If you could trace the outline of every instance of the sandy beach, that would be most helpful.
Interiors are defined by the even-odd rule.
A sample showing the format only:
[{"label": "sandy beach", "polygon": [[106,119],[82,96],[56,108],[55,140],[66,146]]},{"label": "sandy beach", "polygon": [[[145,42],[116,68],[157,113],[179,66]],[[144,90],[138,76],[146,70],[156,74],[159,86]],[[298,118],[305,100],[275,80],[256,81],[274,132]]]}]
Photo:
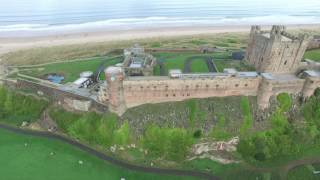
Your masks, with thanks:
[{"label": "sandy beach", "polygon": [[[30,37],[26,37],[22,38],[20,37],[0,38],[0,56],[6,53],[15,51],[25,49],[40,47],[47,47],[63,45],[81,44],[85,43],[98,42],[103,42],[116,41],[129,40],[150,38],[173,37],[186,36],[190,35],[213,34],[229,32],[250,32],[250,26],[213,26],[211,27],[185,27],[173,28],[143,29],[114,31],[105,31],[85,33],[69,34],[60,35],[52,36]],[[315,25],[292,25],[288,26],[288,29],[320,29],[320,25],[319,24]]]}]

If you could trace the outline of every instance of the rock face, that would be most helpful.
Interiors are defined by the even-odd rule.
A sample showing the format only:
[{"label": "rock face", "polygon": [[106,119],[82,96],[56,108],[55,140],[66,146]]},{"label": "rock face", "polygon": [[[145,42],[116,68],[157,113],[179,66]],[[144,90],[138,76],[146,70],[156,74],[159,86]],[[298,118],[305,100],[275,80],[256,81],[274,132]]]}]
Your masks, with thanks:
[{"label": "rock face", "polygon": [[83,101],[69,98],[65,98],[64,101],[65,104],[69,107],[75,110],[80,111],[89,111],[89,110],[91,106],[91,101]]},{"label": "rock face", "polygon": [[271,31],[262,31],[260,26],[252,26],[250,34],[249,42],[246,55],[246,59],[250,62],[248,63],[255,65],[258,72],[286,73],[293,73],[299,68],[301,61],[311,39],[305,35],[294,36],[286,32],[286,28],[283,26],[273,26]]}]

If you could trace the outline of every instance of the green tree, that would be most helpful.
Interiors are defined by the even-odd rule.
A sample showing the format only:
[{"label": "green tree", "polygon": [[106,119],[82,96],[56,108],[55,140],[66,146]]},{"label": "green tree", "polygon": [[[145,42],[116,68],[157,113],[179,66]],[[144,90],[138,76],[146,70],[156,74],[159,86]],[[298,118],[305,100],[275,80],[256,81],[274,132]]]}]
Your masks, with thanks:
[{"label": "green tree", "polygon": [[129,143],[129,134],[130,136],[129,125],[127,121],[119,128],[119,129],[115,131],[114,136],[114,144],[123,145],[125,145]]}]

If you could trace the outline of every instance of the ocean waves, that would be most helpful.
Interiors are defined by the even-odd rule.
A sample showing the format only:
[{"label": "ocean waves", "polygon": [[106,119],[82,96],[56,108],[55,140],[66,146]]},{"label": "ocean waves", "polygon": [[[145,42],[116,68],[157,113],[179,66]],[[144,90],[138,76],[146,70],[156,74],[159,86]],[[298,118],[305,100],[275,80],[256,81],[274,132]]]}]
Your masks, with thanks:
[{"label": "ocean waves", "polygon": [[99,21],[71,24],[23,24],[0,25],[0,36],[8,36],[20,34],[25,36],[25,35],[37,33],[44,35],[78,32],[88,32],[100,30],[118,30],[137,29],[146,28],[169,27],[179,27],[190,26],[194,27],[199,26],[223,26],[227,25],[230,26],[234,25],[234,26],[258,24],[262,25],[281,24],[293,25],[306,24],[320,24],[320,17],[314,16],[300,16],[278,15],[271,15],[269,16],[259,16],[237,17],[228,16],[228,17],[223,16],[203,17],[165,17],[160,16],[140,18],[125,18],[111,19]]}]

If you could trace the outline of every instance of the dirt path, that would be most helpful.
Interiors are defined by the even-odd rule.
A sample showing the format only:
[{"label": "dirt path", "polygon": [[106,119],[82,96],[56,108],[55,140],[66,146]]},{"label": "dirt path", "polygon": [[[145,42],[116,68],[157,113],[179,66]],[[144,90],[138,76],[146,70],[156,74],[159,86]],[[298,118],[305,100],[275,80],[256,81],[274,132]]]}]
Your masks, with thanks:
[{"label": "dirt path", "polygon": [[206,63],[209,71],[210,72],[217,72],[217,71],[213,63],[213,61],[211,57],[209,56],[191,56],[193,57],[189,57],[186,61],[184,65],[184,69],[183,72],[185,73],[189,73],[193,71],[191,71],[191,67],[192,61],[193,61],[197,59],[202,59],[207,62]]},{"label": "dirt path", "polygon": [[2,124],[0,124],[0,128],[3,129],[16,133],[25,135],[29,135],[34,136],[57,140],[67,143],[88,153],[112,164],[118,166],[128,169],[136,171],[139,171],[147,173],[152,173],[164,175],[183,176],[190,176],[205,179],[213,180],[217,180],[220,179],[216,176],[212,175],[208,173],[193,171],[173,169],[167,169],[147,167],[140,166],[128,163],[114,158],[96,150],[88,146],[60,135],[48,132],[36,131],[14,127]]}]

